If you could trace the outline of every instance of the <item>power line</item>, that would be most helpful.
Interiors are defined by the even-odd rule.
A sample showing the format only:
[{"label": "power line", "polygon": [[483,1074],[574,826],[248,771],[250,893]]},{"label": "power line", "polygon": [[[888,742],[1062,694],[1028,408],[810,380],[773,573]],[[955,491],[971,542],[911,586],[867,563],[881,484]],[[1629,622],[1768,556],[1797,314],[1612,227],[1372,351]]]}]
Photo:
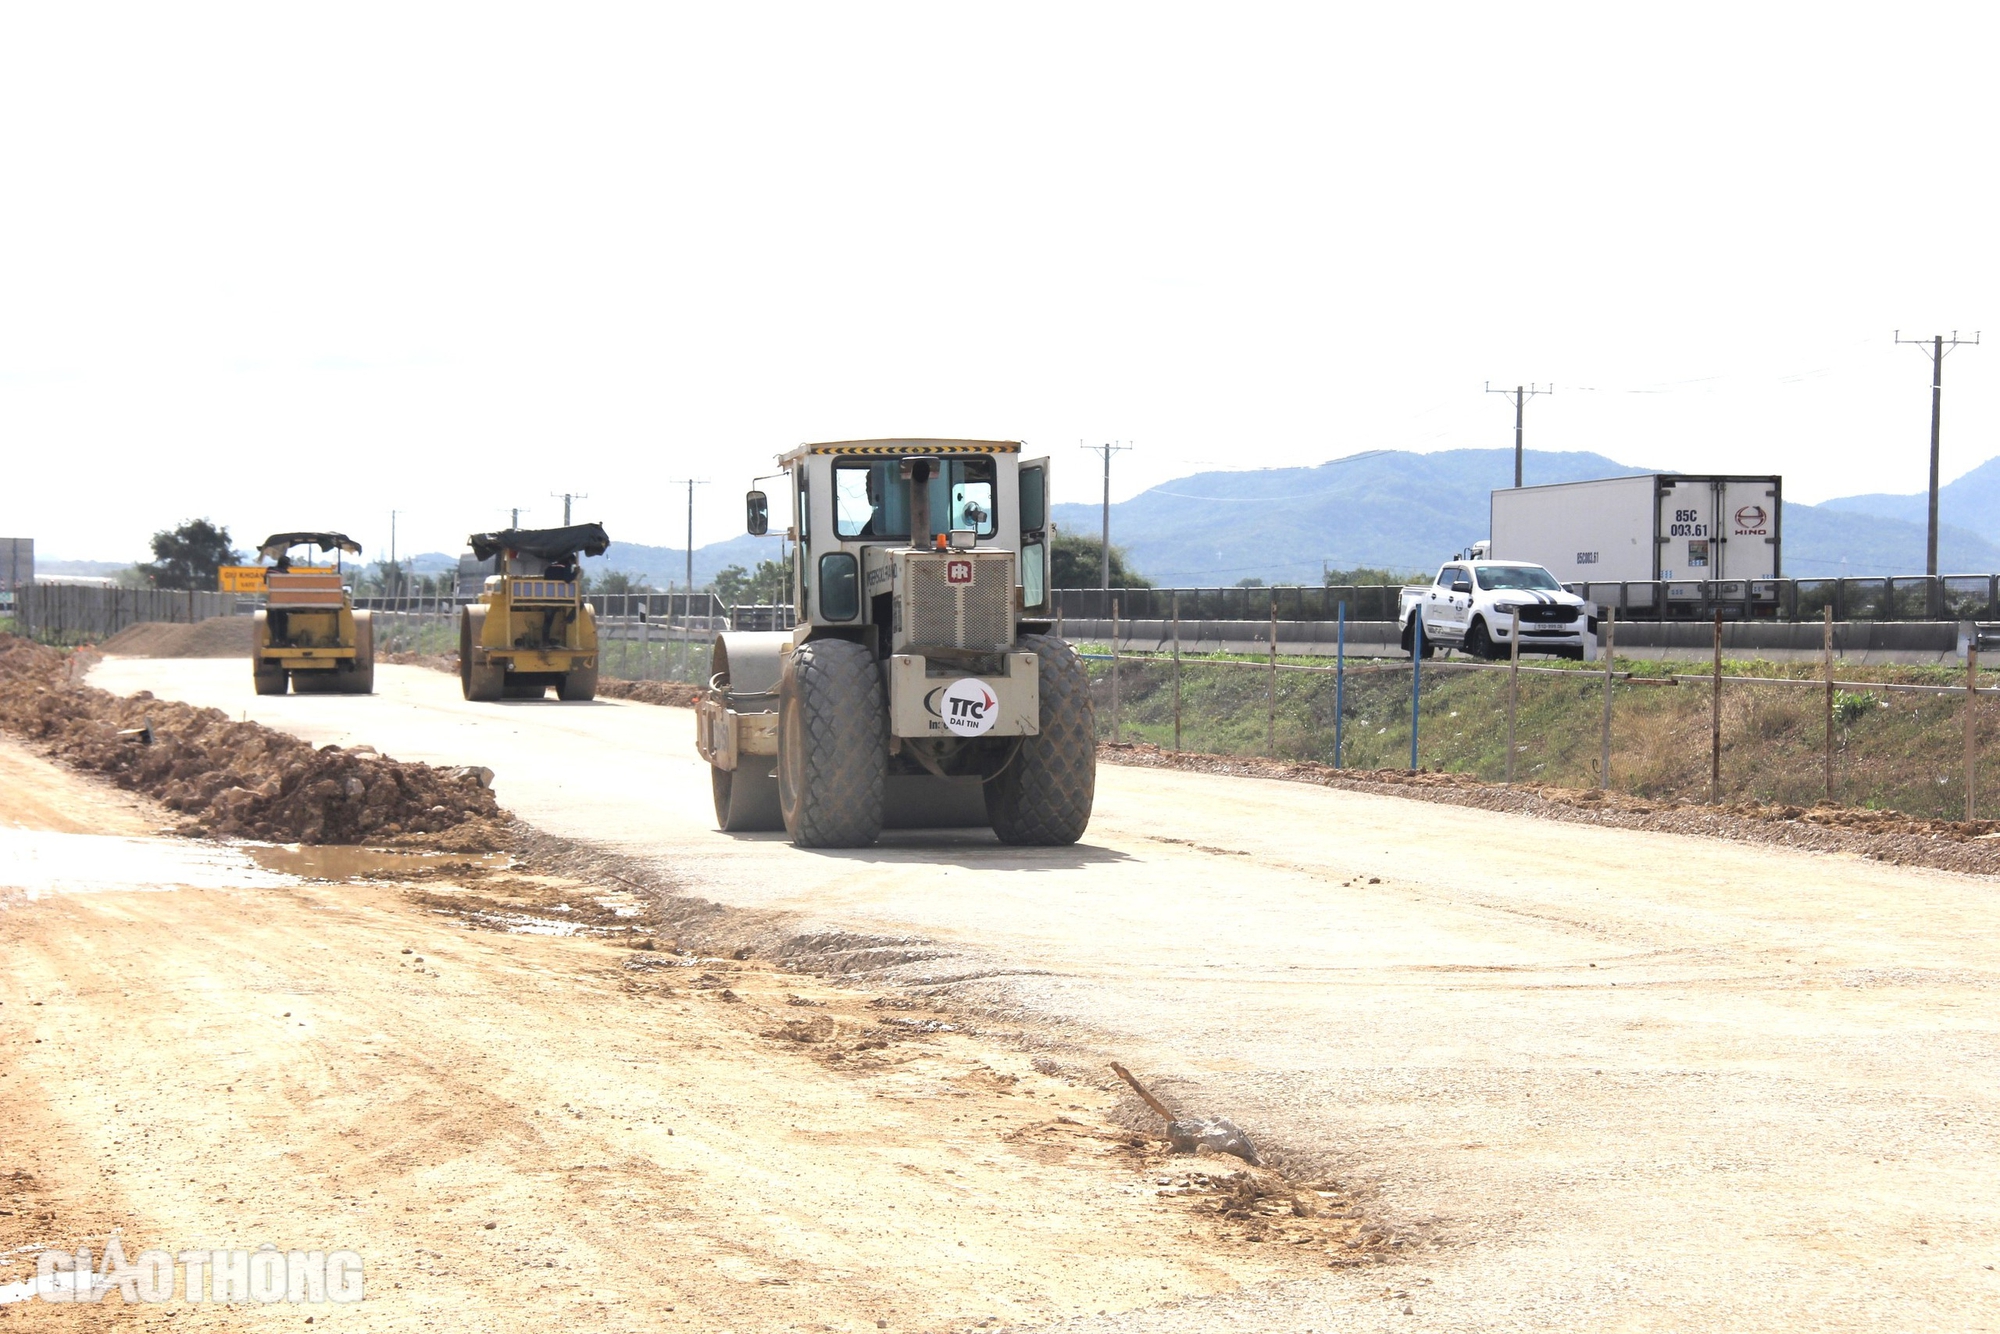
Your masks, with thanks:
[{"label": "power line", "polygon": [[1515,404],[1515,464],[1514,487],[1519,489],[1523,484],[1523,427],[1524,405],[1526,397],[1553,394],[1553,385],[1543,388],[1530,385],[1525,387],[1517,386],[1511,391],[1493,388],[1489,380],[1486,384],[1486,392],[1507,395],[1511,393]]},{"label": "power line", "polygon": [[1089,446],[1079,442],[1080,448],[1103,455],[1103,476],[1101,554],[1101,588],[1110,589],[1110,559],[1109,524],[1111,456],[1117,452],[1126,452],[1132,449],[1131,444],[1117,445],[1109,443],[1098,446]]},{"label": "power line", "polygon": [[1928,505],[1927,575],[1936,576],[1938,572],[1941,383],[1942,362],[1950,350],[1962,345],[1977,346],[1981,338],[1978,331],[1971,340],[1961,340],[1956,330],[1949,339],[1937,334],[1930,340],[1915,339],[1903,340],[1898,329],[1895,334],[1895,343],[1916,345],[1925,352],[1933,364]]},{"label": "power line", "polygon": [[397,559],[397,520],[400,510],[390,510],[391,526],[389,561],[389,571],[384,577],[384,592],[392,596],[397,595],[402,584],[400,564]]},{"label": "power line", "polygon": [[686,591],[690,596],[694,590],[692,576],[693,545],[694,487],[698,485],[709,484],[709,479],[670,479],[669,484],[678,485],[684,484],[688,487],[687,514],[686,577]]},{"label": "power line", "polygon": [[571,525],[571,505],[573,500],[589,498],[587,493],[550,493],[551,498],[560,498],[563,502],[563,525],[566,527]]}]

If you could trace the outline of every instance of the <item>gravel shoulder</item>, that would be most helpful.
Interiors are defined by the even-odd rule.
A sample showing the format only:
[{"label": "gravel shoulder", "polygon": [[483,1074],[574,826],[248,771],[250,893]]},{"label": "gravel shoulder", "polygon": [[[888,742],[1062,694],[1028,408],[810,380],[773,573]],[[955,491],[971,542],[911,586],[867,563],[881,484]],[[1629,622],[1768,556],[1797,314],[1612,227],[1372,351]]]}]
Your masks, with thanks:
[{"label": "gravel shoulder", "polygon": [[1640,798],[1596,789],[1575,789],[1535,783],[1501,784],[1448,772],[1338,769],[1314,763],[1176,752],[1147,744],[1099,743],[1100,762],[1136,767],[1304,783],[1326,788],[1485,810],[1571,823],[1755,843],[1809,851],[1850,854],[1895,865],[1930,868],[1980,876],[2000,876],[2000,820],[1942,820],[1847,806],[1802,807],[1758,802],[1736,802],[1717,805]]}]

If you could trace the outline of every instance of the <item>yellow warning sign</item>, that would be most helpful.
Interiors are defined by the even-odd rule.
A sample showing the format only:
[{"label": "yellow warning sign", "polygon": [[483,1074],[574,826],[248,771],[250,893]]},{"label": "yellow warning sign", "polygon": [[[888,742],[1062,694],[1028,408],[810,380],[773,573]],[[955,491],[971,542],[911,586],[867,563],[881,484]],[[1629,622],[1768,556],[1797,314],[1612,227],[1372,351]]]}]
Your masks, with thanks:
[{"label": "yellow warning sign", "polygon": [[[225,593],[259,594],[268,592],[267,573],[274,567],[262,566],[221,566],[218,570],[218,591]],[[295,565],[288,568],[290,573],[334,573],[336,568]]]}]

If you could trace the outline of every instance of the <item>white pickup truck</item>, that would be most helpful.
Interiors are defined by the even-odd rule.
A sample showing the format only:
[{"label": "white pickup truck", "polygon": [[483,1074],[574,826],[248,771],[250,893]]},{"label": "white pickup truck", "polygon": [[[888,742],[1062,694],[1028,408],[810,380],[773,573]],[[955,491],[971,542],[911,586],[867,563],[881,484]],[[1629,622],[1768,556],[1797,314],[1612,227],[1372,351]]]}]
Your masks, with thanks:
[{"label": "white pickup truck", "polygon": [[[1507,656],[1518,617],[1521,652],[1581,658],[1586,633],[1595,634],[1594,616],[1583,599],[1566,591],[1555,577],[1542,566],[1527,563],[1471,559],[1445,563],[1432,583],[1402,587],[1398,617],[1403,650],[1429,657],[1436,648],[1456,648],[1474,657],[1495,658]],[[1421,618],[1421,649],[1417,643],[1416,622]]]}]

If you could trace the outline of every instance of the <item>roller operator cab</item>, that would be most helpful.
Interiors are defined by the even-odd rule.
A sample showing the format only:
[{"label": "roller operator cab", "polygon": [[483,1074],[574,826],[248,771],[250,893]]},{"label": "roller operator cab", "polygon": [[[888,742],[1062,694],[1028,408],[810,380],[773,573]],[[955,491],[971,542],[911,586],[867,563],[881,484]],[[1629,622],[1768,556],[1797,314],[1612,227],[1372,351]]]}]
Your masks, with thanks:
[{"label": "roller operator cab", "polygon": [[[355,611],[341,566],[342,553],[360,555],[362,547],[344,534],[332,532],[291,532],[270,535],[259,547],[259,556],[275,562],[263,577],[267,603],[254,616],[253,683],[257,694],[312,693],[367,694],[373,692],[374,656],[371,615],[366,611]],[[332,555],[333,565],[316,564],[310,559],[313,549]],[[293,553],[302,551],[307,559],[295,563]]]},{"label": "roller operator cab", "polygon": [[[1003,843],[1057,845],[1078,840],[1088,823],[1094,795],[1095,729],[1085,666],[1071,647],[1051,633],[1049,461],[1021,458],[1019,443],[951,440],[875,440],[801,446],[778,459],[788,494],[796,630],[789,632],[727,632],[715,640],[710,684],[698,703],[697,747],[712,766],[717,822],[728,831],[784,828],[799,846],[863,846],[885,827],[991,825]],[[748,529],[768,532],[772,500],[757,489],[748,496]]]},{"label": "roller operator cab", "polygon": [[602,555],[610,541],[600,524],[588,523],[543,530],[510,530],[472,535],[469,542],[478,562],[495,561],[498,572],[486,577],[478,603],[462,609],[460,631],[460,668],[462,692],[466,700],[541,699],[552,686],[563,701],[588,701],[596,696],[599,641],[594,610],[583,597],[578,563],[580,555]]}]

